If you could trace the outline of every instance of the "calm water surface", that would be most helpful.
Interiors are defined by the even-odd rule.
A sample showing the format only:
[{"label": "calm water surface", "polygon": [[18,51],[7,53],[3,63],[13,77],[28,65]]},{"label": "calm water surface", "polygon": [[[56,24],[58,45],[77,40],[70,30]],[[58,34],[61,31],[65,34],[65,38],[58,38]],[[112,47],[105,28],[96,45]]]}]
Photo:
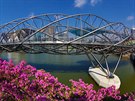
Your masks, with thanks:
[{"label": "calm water surface", "polygon": [[[41,54],[31,54],[13,53],[2,53],[1,56],[2,59],[6,59],[7,60],[12,59],[16,64],[20,62],[21,60],[25,60],[28,64],[30,64],[38,69],[44,69],[48,72],[49,72],[53,75],[57,77],[58,77],[59,81],[65,84],[70,86],[70,84],[69,80],[72,79],[77,80],[80,78],[84,80],[85,82],[94,84],[94,88],[96,89],[100,88],[88,74],[88,69],[91,64],[90,63],[88,59],[85,55],[74,56],[64,55],[59,55]],[[117,74],[119,77],[122,83],[120,89],[122,94],[123,93],[128,92],[135,91],[135,71],[130,61],[128,60],[122,60],[115,74]],[[116,57],[114,56],[110,58],[111,62],[110,61],[110,66],[113,67],[115,62],[116,62]]]}]

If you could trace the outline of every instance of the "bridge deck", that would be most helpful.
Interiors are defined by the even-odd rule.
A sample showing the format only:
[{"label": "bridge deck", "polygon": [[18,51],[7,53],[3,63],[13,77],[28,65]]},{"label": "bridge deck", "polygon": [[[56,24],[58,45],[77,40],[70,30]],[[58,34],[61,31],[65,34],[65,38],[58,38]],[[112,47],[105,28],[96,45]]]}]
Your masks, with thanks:
[{"label": "bridge deck", "polygon": [[[35,42],[31,41],[33,42],[23,42],[23,44],[28,45],[82,45],[95,46],[111,46],[116,47],[129,48],[133,47],[133,45],[127,45],[129,46],[125,45],[119,45],[115,44],[117,45],[113,44],[101,43],[90,43],[76,42],[71,43],[69,42]],[[4,43],[0,44],[0,45],[4,46],[13,45],[21,45],[22,43],[21,42],[15,43],[11,43],[13,42],[9,43]]]}]

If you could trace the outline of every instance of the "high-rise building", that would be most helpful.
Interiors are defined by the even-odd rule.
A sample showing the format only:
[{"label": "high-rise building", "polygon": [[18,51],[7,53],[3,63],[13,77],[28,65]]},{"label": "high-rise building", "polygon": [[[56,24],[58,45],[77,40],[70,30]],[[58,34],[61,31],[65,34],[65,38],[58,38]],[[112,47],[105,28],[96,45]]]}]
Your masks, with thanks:
[{"label": "high-rise building", "polygon": [[132,27],[131,32],[133,35],[133,39],[135,39],[135,28],[133,28]]}]

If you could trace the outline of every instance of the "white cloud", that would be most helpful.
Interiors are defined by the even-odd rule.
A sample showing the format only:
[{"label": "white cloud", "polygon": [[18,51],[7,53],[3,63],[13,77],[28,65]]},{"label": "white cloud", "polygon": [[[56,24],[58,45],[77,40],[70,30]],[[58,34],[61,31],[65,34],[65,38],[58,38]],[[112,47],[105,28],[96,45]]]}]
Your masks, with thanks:
[{"label": "white cloud", "polygon": [[80,7],[84,6],[87,2],[87,0],[76,0],[74,1],[75,7],[81,8]]},{"label": "white cloud", "polygon": [[84,6],[85,5],[89,2],[90,2],[90,5],[93,6],[94,6],[100,2],[102,2],[102,0],[74,0],[74,6],[79,8]]},{"label": "white cloud", "polygon": [[134,20],[135,18],[135,17],[131,15],[132,16],[128,16],[127,19],[129,21]]},{"label": "white cloud", "polygon": [[34,12],[32,12],[27,16],[32,17],[35,15]]},{"label": "white cloud", "polygon": [[93,6],[94,6],[98,3],[102,1],[103,0],[90,0],[90,4]]},{"label": "white cloud", "polygon": [[135,30],[135,25],[134,26],[133,24],[132,29]]}]

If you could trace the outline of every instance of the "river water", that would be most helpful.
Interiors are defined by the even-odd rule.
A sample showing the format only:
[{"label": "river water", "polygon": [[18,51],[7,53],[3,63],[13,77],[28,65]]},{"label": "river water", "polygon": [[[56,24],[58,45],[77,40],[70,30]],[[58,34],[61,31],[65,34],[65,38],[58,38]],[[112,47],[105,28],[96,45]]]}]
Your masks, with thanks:
[{"label": "river water", "polygon": [[[7,60],[12,59],[16,64],[18,63],[22,60],[24,60],[29,64],[37,68],[38,69],[44,69],[48,72],[49,72],[56,77],[58,77],[59,81],[65,84],[70,86],[70,82],[69,81],[70,79],[77,80],[80,78],[84,80],[85,82],[90,84],[90,83],[94,84],[94,88],[97,90],[99,88],[100,88],[89,75],[88,73],[88,69],[91,64],[86,56],[87,55],[59,55],[41,54],[32,54],[14,53],[2,53],[1,56],[2,59],[6,59]],[[135,91],[135,71],[133,66],[130,61],[131,60],[122,60],[115,74],[118,75],[121,81],[121,85],[120,89],[121,93],[123,93],[128,92]],[[110,63],[112,66],[114,62],[116,62],[115,56],[114,56],[109,60],[111,60]]]}]

